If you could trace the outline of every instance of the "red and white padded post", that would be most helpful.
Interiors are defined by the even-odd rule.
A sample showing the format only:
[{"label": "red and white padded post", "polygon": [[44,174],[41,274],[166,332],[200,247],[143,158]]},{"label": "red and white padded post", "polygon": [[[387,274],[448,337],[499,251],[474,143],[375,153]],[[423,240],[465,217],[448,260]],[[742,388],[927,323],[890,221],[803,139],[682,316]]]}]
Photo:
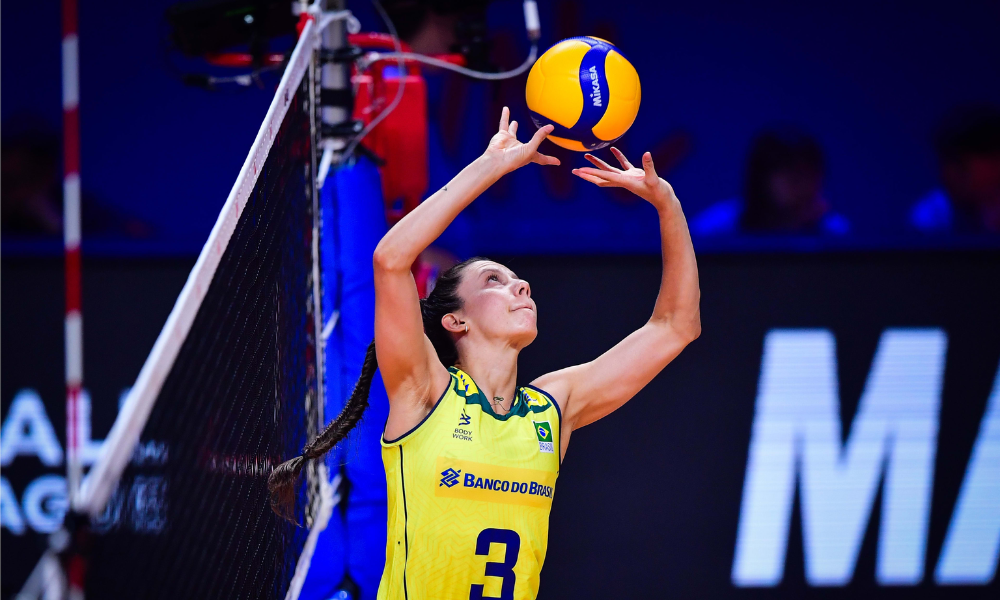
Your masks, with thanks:
[{"label": "red and white padded post", "polygon": [[77,0],[62,0],[62,65],[64,176],[63,188],[64,204],[63,220],[65,263],[65,374],[67,393],[66,415],[67,447],[67,488],[71,507],[75,505],[81,481],[79,406],[83,375],[81,296],[81,256],[80,252],[81,232],[80,141],[79,114],[79,62],[77,24]]}]

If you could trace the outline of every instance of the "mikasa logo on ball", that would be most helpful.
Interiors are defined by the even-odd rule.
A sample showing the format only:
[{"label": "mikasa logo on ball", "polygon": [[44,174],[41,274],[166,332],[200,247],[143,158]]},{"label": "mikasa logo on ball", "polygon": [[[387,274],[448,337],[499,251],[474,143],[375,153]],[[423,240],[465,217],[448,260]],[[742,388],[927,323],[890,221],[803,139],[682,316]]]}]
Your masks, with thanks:
[{"label": "mikasa logo on ball", "polygon": [[593,101],[593,105],[596,107],[602,107],[602,100],[600,91],[598,74],[595,66],[591,66],[589,69],[590,77],[592,85],[592,92],[591,97]]}]

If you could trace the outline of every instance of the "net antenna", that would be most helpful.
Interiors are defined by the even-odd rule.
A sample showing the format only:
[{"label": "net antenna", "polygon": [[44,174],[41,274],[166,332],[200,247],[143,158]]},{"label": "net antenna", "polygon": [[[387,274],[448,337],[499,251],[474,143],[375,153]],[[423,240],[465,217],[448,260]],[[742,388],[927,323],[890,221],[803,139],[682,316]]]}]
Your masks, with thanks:
[{"label": "net antenna", "polygon": [[[308,558],[339,497],[322,463],[309,470],[299,496],[304,500],[297,515],[308,530],[283,523],[268,507],[266,481],[274,465],[297,452],[322,424],[323,358],[318,245],[319,229],[316,144],[319,128],[319,52],[324,27],[343,21],[357,25],[350,11],[323,12],[320,1],[303,9],[302,30],[258,134],[205,244],[105,442],[100,456],[79,487],[69,487],[72,501],[67,530],[59,531],[17,598],[57,597],[66,593],[65,564],[81,551],[78,531],[88,531],[89,571],[86,593],[99,597],[247,597],[296,598],[305,574],[298,557]],[[70,350],[70,341],[80,342],[79,317],[71,329],[72,306],[67,295],[67,365],[68,411],[82,378],[82,354]],[[75,28],[64,40],[64,106],[75,115],[76,49]],[[67,165],[67,216],[78,216],[78,175]],[[79,229],[67,218],[67,263],[72,249],[79,258]],[[243,500],[234,510],[226,493]],[[196,557],[179,563],[179,551]],[[76,430],[68,429],[71,449]]]}]

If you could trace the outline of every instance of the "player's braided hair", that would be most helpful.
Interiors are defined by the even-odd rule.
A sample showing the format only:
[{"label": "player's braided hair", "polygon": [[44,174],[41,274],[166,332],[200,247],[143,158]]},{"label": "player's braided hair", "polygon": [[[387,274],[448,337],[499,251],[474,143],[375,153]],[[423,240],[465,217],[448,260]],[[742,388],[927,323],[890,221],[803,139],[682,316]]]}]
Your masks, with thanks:
[{"label": "player's braided hair", "polygon": [[[271,506],[275,513],[295,523],[294,512],[297,480],[307,461],[321,458],[334,447],[357,425],[368,406],[368,398],[372,380],[378,366],[374,339],[368,346],[358,381],[340,414],[329,425],[304,447],[301,455],[279,464],[272,472],[268,480]],[[461,309],[462,303],[457,290],[465,267],[474,262],[486,260],[480,257],[474,257],[453,266],[439,276],[431,293],[425,298],[420,300],[421,315],[425,333],[431,341],[442,364],[448,367],[458,362],[457,348],[450,334],[441,323],[442,316]]]}]

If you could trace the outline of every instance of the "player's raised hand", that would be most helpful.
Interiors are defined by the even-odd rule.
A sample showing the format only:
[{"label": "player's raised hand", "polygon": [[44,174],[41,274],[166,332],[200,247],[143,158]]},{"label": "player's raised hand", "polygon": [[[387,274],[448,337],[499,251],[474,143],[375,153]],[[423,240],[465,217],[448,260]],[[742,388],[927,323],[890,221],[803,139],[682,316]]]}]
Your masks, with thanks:
[{"label": "player's raised hand", "polygon": [[518,142],[516,135],[518,125],[517,121],[509,122],[509,109],[505,106],[502,111],[498,132],[492,138],[484,154],[488,158],[496,160],[503,172],[508,173],[531,162],[543,165],[559,165],[560,161],[556,158],[538,152],[539,145],[553,129],[550,124],[536,131],[533,137],[526,143]]},{"label": "player's raised hand", "polygon": [[612,147],[611,150],[621,165],[621,169],[613,167],[597,157],[590,154],[584,156],[598,168],[589,167],[573,169],[574,174],[601,187],[620,187],[629,190],[659,208],[675,198],[673,190],[669,183],[657,176],[650,153],[646,152],[642,159],[642,168],[634,167],[617,148]]}]

